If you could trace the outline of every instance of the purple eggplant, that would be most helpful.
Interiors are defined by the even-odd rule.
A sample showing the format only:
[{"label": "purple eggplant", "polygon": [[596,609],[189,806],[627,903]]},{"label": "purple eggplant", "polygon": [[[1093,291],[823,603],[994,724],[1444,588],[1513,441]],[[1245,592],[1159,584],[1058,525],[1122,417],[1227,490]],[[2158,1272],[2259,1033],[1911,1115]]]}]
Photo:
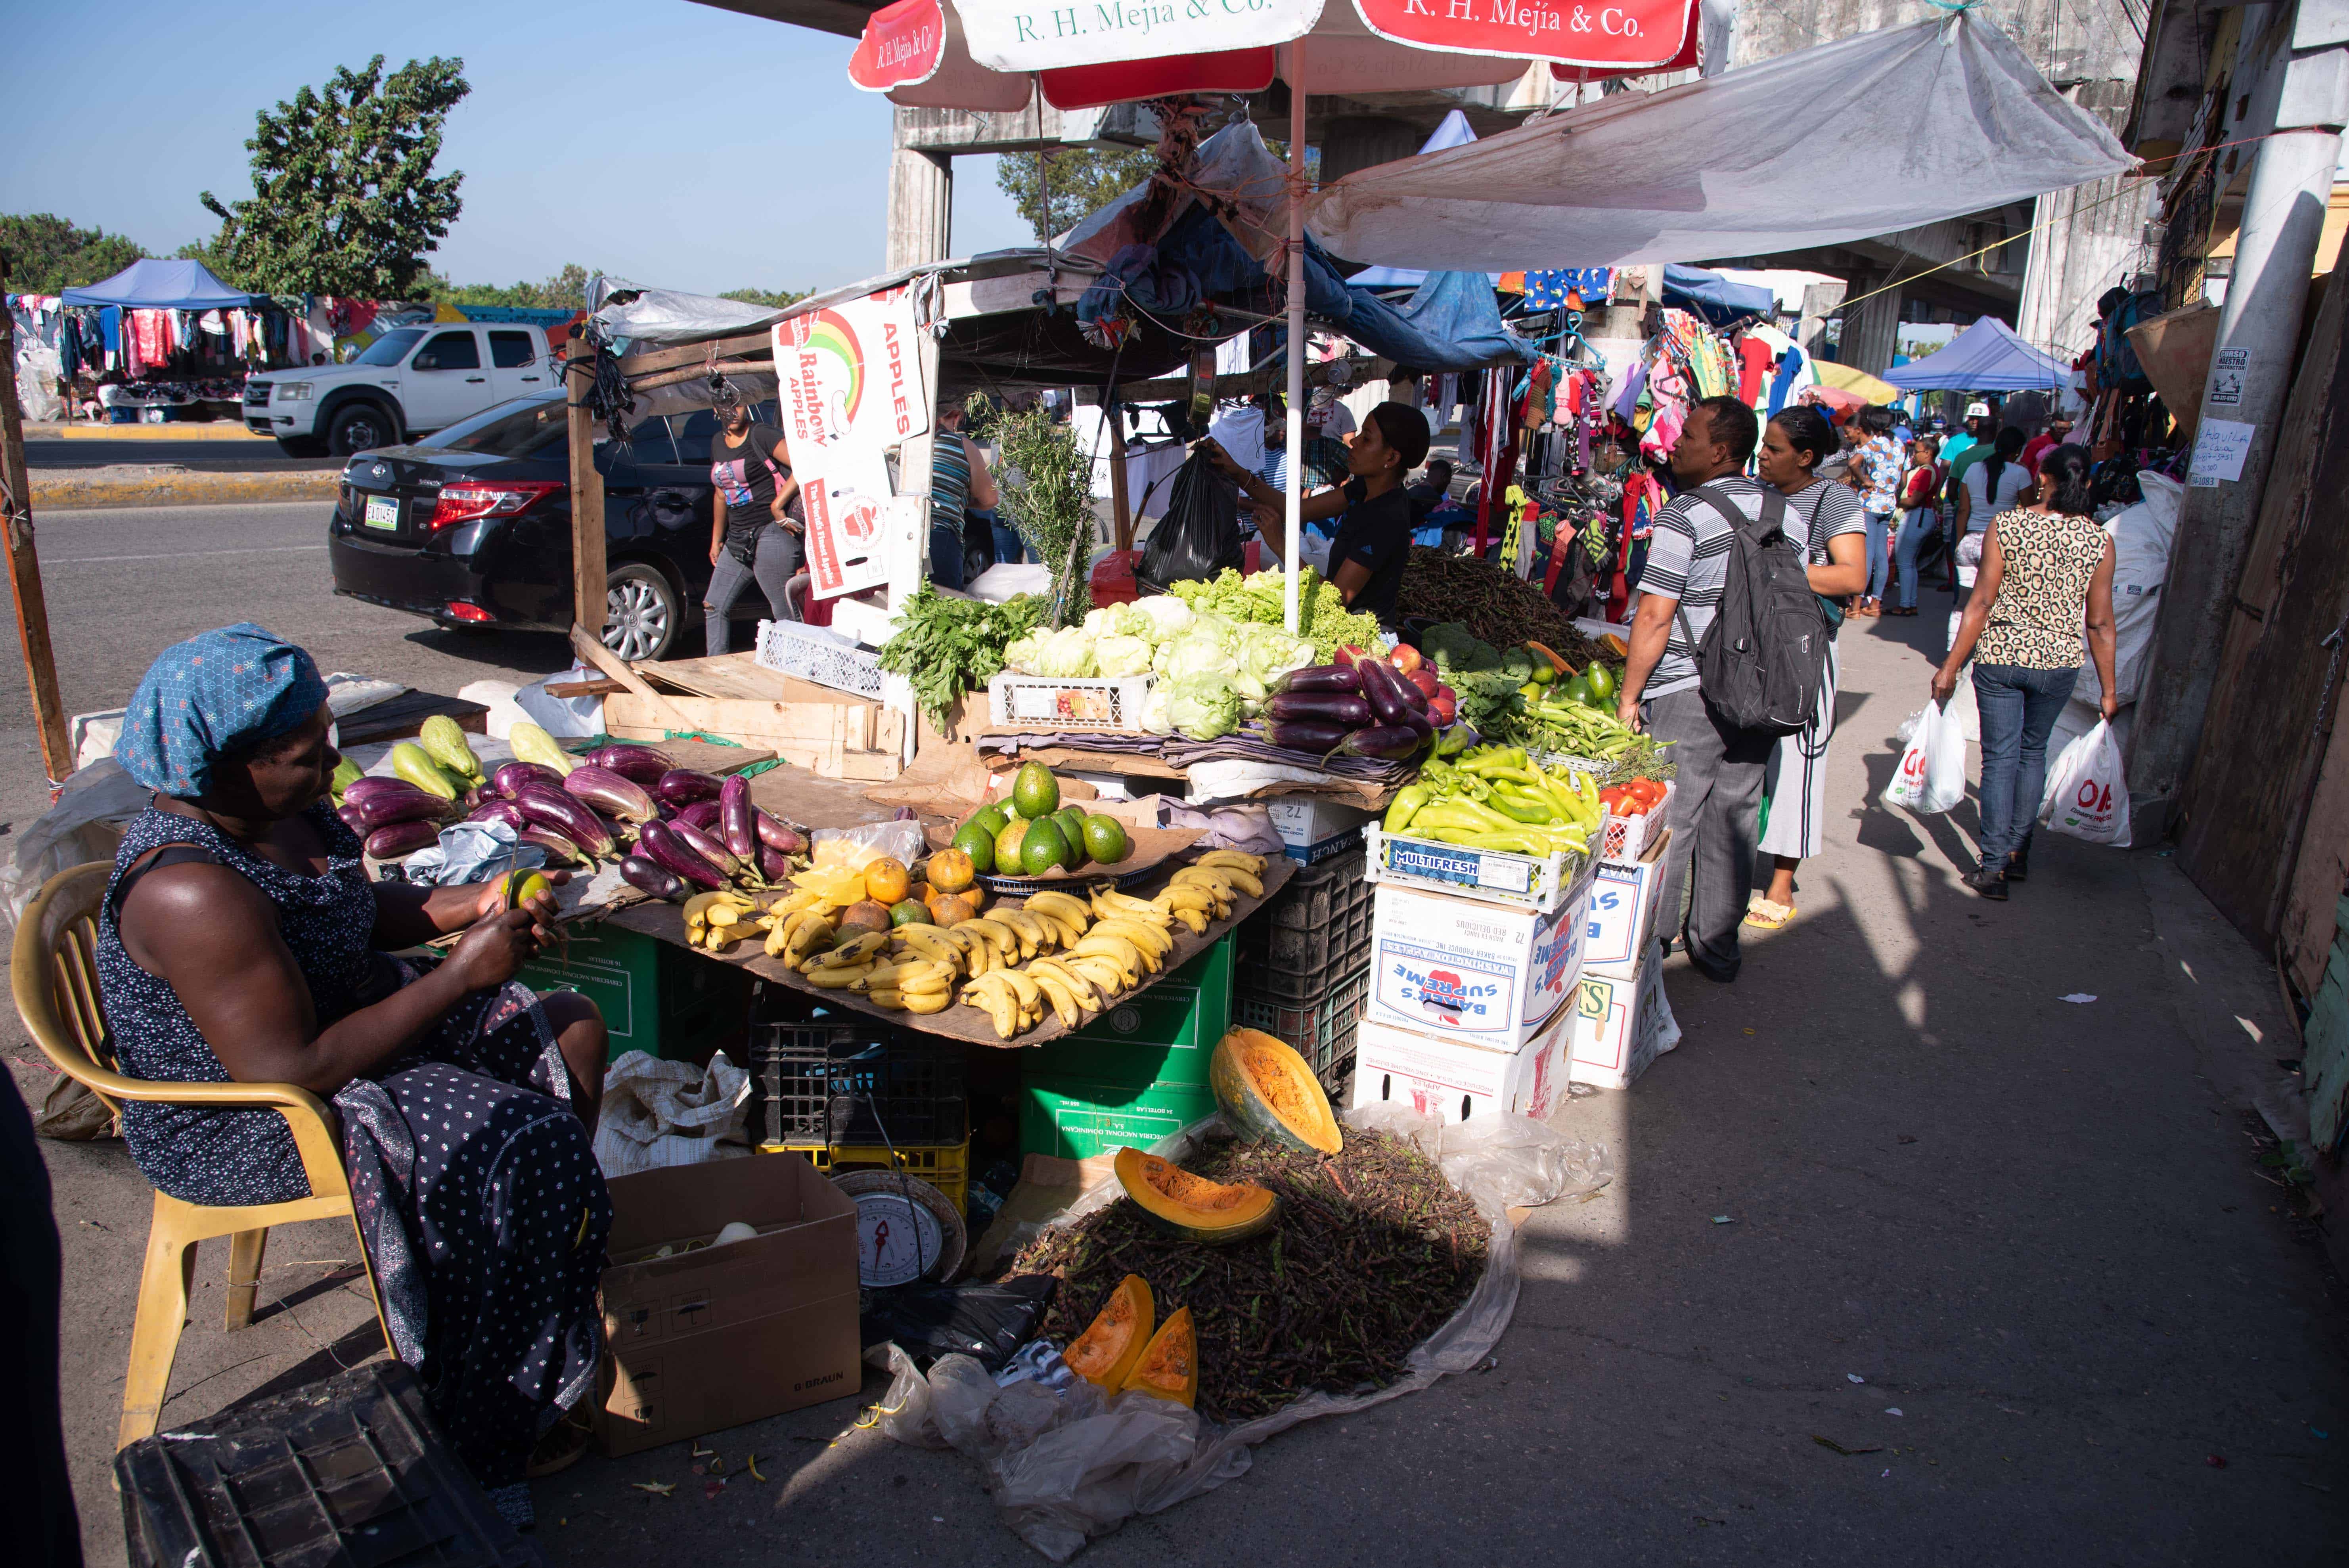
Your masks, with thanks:
[{"label": "purple eggplant", "polygon": [[362,823],[354,825],[363,835],[387,826],[408,821],[440,821],[452,815],[451,803],[419,789],[405,793],[378,792],[354,806],[347,803],[345,809],[359,812]]},{"label": "purple eggplant", "polygon": [[895,810],[893,820],[902,821],[918,820],[918,814],[913,808],[902,806]]},{"label": "purple eggplant", "polygon": [[581,864],[593,863],[583,849],[564,834],[544,828],[532,826],[522,829],[518,842],[537,846],[547,853],[552,862],[561,864]]},{"label": "purple eggplant", "polygon": [[1328,755],[1356,757],[1392,761],[1406,761],[1420,749],[1425,738],[1417,729],[1405,726],[1382,726],[1359,729],[1347,736]]},{"label": "purple eggplant", "polygon": [[501,764],[494,769],[490,781],[491,787],[497,794],[510,799],[517,796],[524,785],[535,782],[553,788],[562,788],[564,776],[543,765],[516,760]]},{"label": "purple eggplant", "polygon": [[434,821],[409,820],[377,828],[367,836],[364,848],[367,855],[378,860],[385,860],[406,855],[436,842],[440,830]]},{"label": "purple eggplant", "polygon": [[1401,679],[1389,666],[1375,661],[1365,661],[1356,666],[1363,679],[1363,692],[1379,727],[1408,727],[1408,716],[1415,711],[1401,691]]},{"label": "purple eggplant", "polygon": [[1400,693],[1414,710],[1423,714],[1428,711],[1431,698],[1428,694],[1421,689],[1417,682],[1397,672],[1396,685]]},{"label": "purple eggplant", "polygon": [[643,856],[632,854],[622,858],[619,863],[620,875],[629,885],[655,898],[671,902],[682,902],[691,891],[683,880]]},{"label": "purple eggplant", "polygon": [[696,853],[723,872],[730,875],[740,869],[742,862],[731,853],[717,834],[680,822],[667,824],[679,840]]},{"label": "purple eggplant", "polygon": [[600,859],[611,853],[614,841],[609,827],[585,800],[565,791],[534,784],[526,786],[515,802],[534,826],[550,829],[567,837],[592,857]]},{"label": "purple eggplant", "polygon": [[1370,703],[1361,696],[1340,693],[1287,693],[1272,696],[1265,707],[1266,715],[1276,721],[1295,720],[1320,720],[1334,723],[1349,729],[1368,726],[1373,717]]},{"label": "purple eggplant", "polygon": [[428,793],[408,780],[389,776],[370,775],[353,781],[344,790],[344,805],[358,806],[377,798],[408,792],[421,794]]},{"label": "purple eggplant", "polygon": [[582,758],[586,764],[614,771],[648,789],[665,773],[675,768],[675,763],[667,755],[653,748],[637,745],[616,744],[598,748]]},{"label": "purple eggplant", "polygon": [[789,856],[762,841],[757,847],[760,872],[769,882],[778,882],[791,874],[792,865]]},{"label": "purple eggplant", "polygon": [[740,861],[754,863],[758,839],[755,830],[750,780],[739,774],[724,780],[719,800],[718,836],[730,854]]},{"label": "purple eggplant", "polygon": [[721,780],[711,775],[686,769],[671,769],[661,775],[652,789],[660,799],[671,805],[680,807],[704,800],[717,800],[722,790]]},{"label": "purple eggplant", "polygon": [[689,883],[712,891],[726,886],[726,879],[720,872],[678,836],[675,824],[654,821],[641,825],[638,842],[641,856]]},{"label": "purple eggplant", "polygon": [[1359,727],[1319,719],[1299,719],[1268,723],[1263,727],[1264,738],[1270,745],[1317,755],[1325,754]]},{"label": "purple eggplant", "polygon": [[363,836],[367,830],[366,815],[356,806],[347,804],[337,809],[336,814],[346,825]]},{"label": "purple eggplant", "polygon": [[530,820],[514,801],[505,799],[489,799],[468,813],[466,820],[483,821],[502,821],[520,833],[530,826]]},{"label": "purple eggplant", "polygon": [[1327,665],[1308,667],[1283,673],[1269,686],[1271,693],[1331,693],[1360,694],[1364,686],[1359,668],[1349,666]]},{"label": "purple eggplant", "polygon": [[589,804],[601,814],[626,822],[640,822],[654,820],[657,815],[652,798],[640,784],[611,769],[590,764],[576,768],[562,779],[560,787]]},{"label": "purple eggplant", "polygon": [[809,852],[809,840],[804,833],[793,829],[762,810],[754,809],[754,826],[757,836],[762,844],[787,855],[800,855]]},{"label": "purple eggplant", "polygon": [[684,821],[706,832],[716,831],[720,813],[719,801],[696,801],[682,808],[667,808],[665,802],[663,820]]}]

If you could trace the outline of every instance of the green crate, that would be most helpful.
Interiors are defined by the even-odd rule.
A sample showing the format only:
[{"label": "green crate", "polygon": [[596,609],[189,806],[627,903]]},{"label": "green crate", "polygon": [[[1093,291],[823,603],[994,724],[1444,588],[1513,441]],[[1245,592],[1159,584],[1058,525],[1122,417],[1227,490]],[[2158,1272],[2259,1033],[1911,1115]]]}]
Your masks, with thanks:
[{"label": "green crate", "polygon": [[1112,1151],[1127,1145],[1143,1149],[1216,1110],[1214,1093],[1203,1085],[1116,1086],[1030,1076],[1023,1078],[1020,1117],[1020,1151],[1065,1158],[1081,1158]]},{"label": "green crate", "polygon": [[1030,1076],[1134,1088],[1206,1085],[1211,1051],[1230,1026],[1233,988],[1233,938],[1228,933],[1178,970],[1133,996],[1116,1001],[1088,1026],[1055,1041],[1021,1052],[1023,1072]]},{"label": "green crate", "polygon": [[747,1014],[750,976],[735,967],[693,954],[676,945],[605,922],[574,928],[566,947],[559,944],[521,969],[516,977],[522,984],[538,991],[575,990],[596,1003],[609,1033],[608,1060],[632,1049],[658,1057],[687,1055],[713,1031],[737,1026]]}]

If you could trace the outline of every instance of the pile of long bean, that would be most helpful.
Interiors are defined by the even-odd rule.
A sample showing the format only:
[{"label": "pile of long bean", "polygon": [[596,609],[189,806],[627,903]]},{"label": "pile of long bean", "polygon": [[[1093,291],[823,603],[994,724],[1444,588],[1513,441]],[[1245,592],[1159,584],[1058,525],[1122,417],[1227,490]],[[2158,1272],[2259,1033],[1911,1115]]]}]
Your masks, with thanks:
[{"label": "pile of long bean", "polygon": [[1518,747],[1479,746],[1451,760],[1434,759],[1423,765],[1419,779],[1398,793],[1383,820],[1382,830],[1464,846],[1538,856],[1563,851],[1588,853],[1588,836],[1599,827],[1602,812],[1597,788],[1587,774],[1568,769],[1547,769]]}]

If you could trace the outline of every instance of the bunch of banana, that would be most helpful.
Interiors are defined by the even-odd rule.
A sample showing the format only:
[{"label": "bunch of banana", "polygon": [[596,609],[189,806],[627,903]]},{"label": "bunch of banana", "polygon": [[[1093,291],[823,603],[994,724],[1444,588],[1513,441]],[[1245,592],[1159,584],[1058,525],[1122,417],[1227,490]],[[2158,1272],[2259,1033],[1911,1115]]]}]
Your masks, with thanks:
[{"label": "bunch of banana", "polygon": [[952,965],[940,961],[917,959],[908,962],[872,964],[861,977],[851,981],[848,987],[881,1007],[921,1014],[941,1013],[951,1004],[957,970]]},{"label": "bunch of banana", "polygon": [[1261,896],[1264,858],[1222,849],[1204,854],[1196,863],[1175,871],[1167,886],[1150,903],[1169,920],[1180,920],[1195,934],[1203,934],[1209,923],[1230,917],[1237,895]]},{"label": "bunch of banana", "polygon": [[802,979],[820,988],[846,989],[866,981],[882,966],[880,962],[888,940],[885,933],[861,932],[820,953],[814,953],[796,963]]},{"label": "bunch of banana", "polygon": [[812,960],[832,947],[839,931],[827,910],[819,905],[771,915],[764,944],[766,955],[781,960],[789,967],[802,971]]},{"label": "bunch of banana", "polygon": [[682,906],[688,944],[719,953],[729,952],[741,939],[770,929],[772,915],[761,908],[751,896],[730,890],[697,893]]}]

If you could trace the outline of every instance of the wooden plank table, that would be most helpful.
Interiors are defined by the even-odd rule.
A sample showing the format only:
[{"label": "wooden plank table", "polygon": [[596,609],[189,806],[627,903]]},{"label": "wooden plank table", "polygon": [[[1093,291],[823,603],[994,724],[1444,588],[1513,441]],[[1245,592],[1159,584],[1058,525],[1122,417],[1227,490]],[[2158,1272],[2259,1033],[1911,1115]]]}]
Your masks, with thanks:
[{"label": "wooden plank table", "polygon": [[[778,960],[767,957],[759,943],[745,941],[731,954],[712,953],[686,944],[680,905],[648,900],[611,911],[604,918],[623,928],[682,946],[706,959],[744,969],[834,1007],[845,1007],[891,1024],[989,1047],[1014,1048],[1044,1045],[1072,1032],[1048,1010],[1040,1023],[1009,1040],[999,1039],[985,1012],[956,1003],[941,1013],[923,1016],[878,1007],[848,990],[815,987]],[[1170,932],[1175,944],[1155,975],[1143,975],[1135,990],[1121,993],[1112,1005],[1130,999],[1189,962],[1275,896],[1297,870],[1297,862],[1281,854],[1266,860],[1262,897],[1238,896],[1228,919],[1211,923],[1204,933],[1196,935],[1179,923]],[[1149,896],[1162,882],[1131,890],[1138,896]],[[1079,1027],[1100,1015],[1087,1014]]]}]

